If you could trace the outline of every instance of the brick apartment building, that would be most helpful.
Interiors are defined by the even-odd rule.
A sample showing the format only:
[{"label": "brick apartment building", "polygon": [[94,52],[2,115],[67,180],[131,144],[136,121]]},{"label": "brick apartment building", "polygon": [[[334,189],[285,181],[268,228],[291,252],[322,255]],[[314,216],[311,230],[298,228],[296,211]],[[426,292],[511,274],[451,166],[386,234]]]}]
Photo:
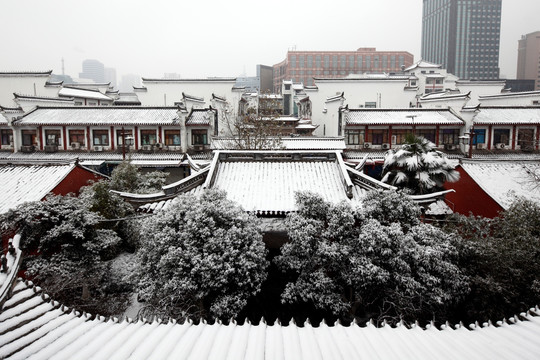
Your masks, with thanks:
[{"label": "brick apartment building", "polygon": [[360,48],[355,51],[288,51],[286,58],[281,62],[273,66],[274,92],[280,93],[283,80],[291,80],[294,82],[302,82],[305,86],[309,86],[313,85],[313,77],[336,78],[340,78],[345,77],[351,74],[359,74],[367,72],[397,72],[401,70],[403,66],[408,67],[412,65],[414,61],[414,57],[411,53],[403,51],[377,51],[376,48]]}]

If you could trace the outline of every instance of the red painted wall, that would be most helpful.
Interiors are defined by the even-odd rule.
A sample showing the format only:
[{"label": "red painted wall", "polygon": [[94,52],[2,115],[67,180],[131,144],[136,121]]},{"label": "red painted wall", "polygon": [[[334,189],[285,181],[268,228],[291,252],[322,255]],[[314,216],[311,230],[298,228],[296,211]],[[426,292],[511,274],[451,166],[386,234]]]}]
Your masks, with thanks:
[{"label": "red painted wall", "polygon": [[447,194],[446,197],[447,202],[452,209],[452,203],[454,212],[469,216],[471,213],[475,215],[479,215],[484,217],[493,218],[498,216],[499,212],[503,211],[503,208],[482,189],[466,172],[459,164],[456,169],[460,174],[460,180],[455,183],[448,183],[444,186],[448,189],[453,189],[457,192]]},{"label": "red painted wall", "polygon": [[83,168],[76,166],[70,173],[63,181],[54,188],[51,192],[56,195],[65,195],[69,193],[73,193],[78,195],[81,187],[89,185],[89,180],[98,181],[104,178],[94,173]]}]

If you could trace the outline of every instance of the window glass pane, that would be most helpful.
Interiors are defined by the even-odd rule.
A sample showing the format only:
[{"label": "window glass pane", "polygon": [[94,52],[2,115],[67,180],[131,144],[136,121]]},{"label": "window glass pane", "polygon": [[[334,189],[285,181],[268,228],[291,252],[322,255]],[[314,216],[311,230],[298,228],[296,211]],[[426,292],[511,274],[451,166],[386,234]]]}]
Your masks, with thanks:
[{"label": "window glass pane", "polygon": [[81,130],[69,130],[68,134],[69,138],[69,142],[71,146],[72,143],[79,143],[81,147],[82,145],[84,148],[85,144],[85,130],[79,129]]},{"label": "window glass pane", "polygon": [[479,129],[474,131],[473,145],[475,145],[479,143],[485,143],[485,136],[486,130],[484,129]]},{"label": "window glass pane", "polygon": [[165,130],[165,145],[177,145],[175,146],[181,145],[180,134],[180,130]]},{"label": "window glass pane", "polygon": [[417,129],[416,131],[416,135],[422,137],[423,137],[433,143],[435,143],[436,131],[435,129]]},{"label": "window glass pane", "polygon": [[208,130],[192,130],[192,144],[195,145],[206,145],[208,144],[207,131]]},{"label": "window glass pane", "polygon": [[375,145],[380,145],[384,143],[388,143],[388,130],[384,129],[373,129],[368,130],[368,142],[370,142]]},{"label": "window glass pane", "polygon": [[157,135],[155,130],[142,130],[140,131],[141,135],[141,144],[144,145],[154,145],[157,141]]},{"label": "window glass pane", "polygon": [[459,129],[443,129],[443,144],[459,145]]},{"label": "window glass pane", "polygon": [[363,144],[364,142],[364,131],[362,130],[349,130],[345,133],[347,133],[346,138],[347,136],[347,143],[351,145],[356,145]]},{"label": "window glass pane", "polygon": [[25,146],[37,145],[37,140],[36,131],[34,130],[22,130],[21,134],[22,136],[22,145]]},{"label": "window glass pane", "polygon": [[45,133],[46,145],[59,145],[60,141],[60,130],[45,130]]},{"label": "window glass pane", "polygon": [[506,144],[504,145],[509,145],[510,134],[510,130],[508,129],[495,129],[494,132],[494,144],[501,143]]},{"label": "window glass pane", "polygon": [[108,130],[94,130],[93,133],[93,145],[109,146],[109,134]]},{"label": "window glass pane", "polygon": [[523,148],[529,148],[533,149],[535,144],[534,139],[534,130],[532,129],[520,129],[518,132],[518,145],[522,147]]},{"label": "window glass pane", "polygon": [[[117,135],[116,139],[118,146],[122,146],[124,143],[124,139],[126,139],[130,136],[133,140],[133,133],[131,129],[124,129],[124,134],[122,134],[122,130],[117,130]],[[126,142],[127,144],[127,139]]]},{"label": "window glass pane", "polygon": [[1,139],[1,145],[12,145],[13,143],[13,133],[11,129],[5,129],[0,131]]}]

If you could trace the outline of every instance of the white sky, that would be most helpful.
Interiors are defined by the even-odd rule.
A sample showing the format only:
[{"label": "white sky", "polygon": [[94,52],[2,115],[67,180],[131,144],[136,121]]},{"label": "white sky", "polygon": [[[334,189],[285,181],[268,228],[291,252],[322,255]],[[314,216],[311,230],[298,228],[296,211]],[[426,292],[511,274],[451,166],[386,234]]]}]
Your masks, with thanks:
[{"label": "white sky", "polygon": [[[144,77],[162,77],[164,73],[179,73],[182,77],[237,76],[245,71],[248,76],[255,74],[255,64],[273,65],[284,59],[288,48],[295,46],[297,50],[355,50],[360,47],[375,47],[380,50],[402,50],[412,52],[416,61],[420,59],[422,0],[331,0],[274,0],[270,1],[228,0],[181,1],[175,0],[2,0],[0,28],[2,51],[0,58],[0,71],[22,71],[51,70],[61,74],[61,58],[65,58],[65,73],[77,78],[84,59],[97,59],[109,67],[116,68],[119,81],[122,74],[134,73]],[[510,78],[515,77],[517,56],[517,42],[523,34],[540,30],[540,0],[503,0],[500,62],[501,74]]]}]

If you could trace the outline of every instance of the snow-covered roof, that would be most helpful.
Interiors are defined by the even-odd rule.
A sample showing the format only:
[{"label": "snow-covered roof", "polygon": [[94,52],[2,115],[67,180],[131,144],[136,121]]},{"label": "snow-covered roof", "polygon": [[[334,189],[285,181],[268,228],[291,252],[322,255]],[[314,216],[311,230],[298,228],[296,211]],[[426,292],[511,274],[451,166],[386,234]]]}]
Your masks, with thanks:
[{"label": "snow-covered roof", "polygon": [[426,215],[437,216],[445,215],[449,215],[453,213],[453,212],[448,205],[444,200],[439,200],[435,202],[434,202],[427,207],[426,211]]},{"label": "snow-covered roof", "polygon": [[51,75],[52,74],[52,70],[47,70],[49,71],[1,71],[0,73],[0,77],[47,77]]},{"label": "snow-covered roof", "polygon": [[58,94],[59,96],[77,98],[81,98],[98,100],[107,101],[113,101],[113,99],[97,90],[86,89],[82,89],[73,87],[63,87]]},{"label": "snow-covered roof", "polygon": [[[285,150],[344,150],[346,147],[345,142],[343,137],[321,137],[300,136],[296,137],[281,137],[279,143],[281,148]],[[229,138],[218,137],[212,139],[212,148],[221,150],[228,149],[233,149],[236,143],[236,140]]]},{"label": "snow-covered roof", "polygon": [[211,125],[211,122],[214,117],[214,114],[212,110],[206,109],[193,109],[192,111],[186,119],[186,125],[209,126]]},{"label": "snow-covered roof", "polygon": [[182,98],[185,100],[189,100],[195,102],[204,103],[204,99],[203,97],[199,97],[187,94],[183,92],[182,93]]},{"label": "snow-covered roof", "polygon": [[118,97],[113,102],[117,105],[141,105],[141,103],[136,93],[118,93]]},{"label": "snow-covered roof", "polygon": [[[273,150],[263,151],[241,150],[225,150],[223,151],[214,151],[214,157],[210,166],[187,178],[163,188],[159,193],[147,195],[120,193],[127,201],[140,205],[139,211],[148,212],[166,208],[172,201],[173,195],[178,195],[192,190],[197,193],[204,189],[218,188],[226,191],[229,199],[237,202],[247,211],[261,215],[280,216],[296,210],[295,193],[299,191],[309,191],[319,194],[328,202],[335,203],[345,200],[356,206],[360,205],[367,191],[375,189],[395,189],[395,187],[385,184],[346,165],[339,150]],[[428,204],[443,198],[445,191],[412,199],[420,204]],[[204,183],[201,188],[194,189]]]},{"label": "snow-covered roof", "polygon": [[327,97],[326,101],[325,102],[327,103],[345,99],[344,96],[344,92],[342,92],[336,95],[331,97]]},{"label": "snow-covered roof", "polygon": [[17,101],[33,101],[44,102],[65,103],[72,103],[74,99],[70,98],[48,97],[43,96],[23,95],[25,94],[14,93],[13,95]]},{"label": "snow-covered roof", "polygon": [[475,115],[474,122],[476,125],[480,125],[484,124],[489,125],[499,125],[540,124],[540,107],[481,107],[479,112]]},{"label": "snow-covered roof", "polygon": [[530,172],[540,174],[540,162],[536,161],[465,161],[460,165],[465,172],[492,198],[503,208],[507,209],[518,196],[540,203],[540,188],[532,181]]},{"label": "snow-covered roof", "polygon": [[506,321],[492,323],[451,326],[447,324],[437,327],[431,324],[424,328],[415,324],[408,326],[402,323],[395,327],[387,325],[378,328],[371,321],[362,326],[354,323],[348,326],[337,323],[330,326],[323,322],[317,327],[307,322],[300,327],[293,321],[287,326],[279,324],[269,325],[263,319],[258,325],[247,322],[240,324],[233,321],[228,325],[218,322],[211,324],[202,321],[196,324],[191,321],[180,323],[158,319],[138,320],[107,318],[78,312],[51,300],[42,290],[31,283],[18,280],[13,285],[13,296],[6,301],[0,314],[0,358],[26,359],[84,359],[92,357],[98,359],[234,359],[404,359],[510,359],[531,360],[540,358],[540,310],[536,308]]},{"label": "snow-covered roof", "polygon": [[156,78],[148,78],[142,77],[142,81],[146,83],[150,82],[159,83],[188,83],[205,82],[209,82],[209,83],[213,82],[220,83],[227,82],[236,83],[236,77],[222,77],[224,78],[219,77],[199,78],[176,78],[172,79]]},{"label": "snow-covered roof", "polygon": [[146,125],[179,125],[179,119],[176,107],[114,107],[107,106],[103,107],[39,107],[25,115],[21,119],[14,122],[14,125],[33,125],[37,126],[44,125]]},{"label": "snow-covered roof", "polygon": [[424,95],[418,100],[421,102],[437,101],[460,100],[466,100],[470,99],[470,92],[465,94],[445,91],[446,92],[436,92]]},{"label": "snow-covered roof", "polygon": [[506,84],[506,80],[475,80],[465,79],[461,79],[456,81],[456,86],[462,85],[469,86],[485,86],[487,85],[500,86],[504,87]]},{"label": "snow-covered roof", "polygon": [[455,112],[450,109],[414,109],[409,108],[405,109],[350,109],[344,112],[345,121],[347,125],[420,125],[453,125],[460,126],[464,125],[464,120],[459,117]]},{"label": "snow-covered roof", "polygon": [[225,161],[220,163],[217,171],[215,181],[212,187],[226,190],[228,198],[237,202],[247,211],[263,214],[281,214],[297,210],[294,195],[298,191],[309,190],[320,195],[327,201],[334,203],[348,199],[342,180],[339,166],[336,161],[313,161],[306,160],[302,161]]},{"label": "snow-covered roof", "polygon": [[0,162],[0,184],[2,184],[2,190],[0,193],[0,213],[3,213],[25,202],[36,201],[40,201],[56,187],[76,166],[74,163],[38,164],[13,164],[5,162]]},{"label": "snow-covered roof", "polygon": [[478,96],[479,100],[500,99],[516,98],[527,97],[539,97],[540,95],[540,91],[529,91],[525,92],[510,92],[491,95],[482,95]]},{"label": "snow-covered roof", "polygon": [[[122,162],[123,158],[122,153],[110,152],[88,152],[84,151],[78,152],[60,152],[51,153],[38,151],[31,153],[26,153],[18,152],[14,153],[5,151],[0,153],[0,159],[11,160],[29,161],[40,160],[55,161],[62,160],[66,161],[78,159],[81,163],[85,161],[118,162]],[[155,164],[162,164],[171,161],[182,161],[186,154],[179,152],[160,152],[158,153],[130,153],[129,158],[133,161],[137,161]],[[203,152],[192,155],[195,160],[208,161],[212,158],[212,152]]]},{"label": "snow-covered roof", "polygon": [[411,71],[418,68],[440,69],[442,68],[442,65],[440,65],[423,60],[421,60],[416,63],[405,69],[405,71]]}]

